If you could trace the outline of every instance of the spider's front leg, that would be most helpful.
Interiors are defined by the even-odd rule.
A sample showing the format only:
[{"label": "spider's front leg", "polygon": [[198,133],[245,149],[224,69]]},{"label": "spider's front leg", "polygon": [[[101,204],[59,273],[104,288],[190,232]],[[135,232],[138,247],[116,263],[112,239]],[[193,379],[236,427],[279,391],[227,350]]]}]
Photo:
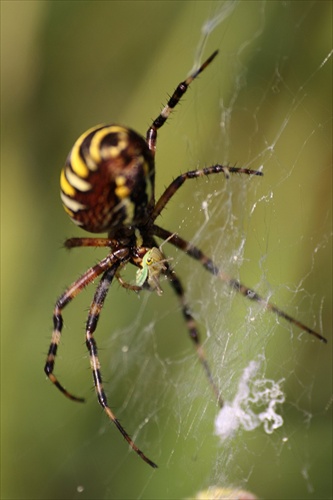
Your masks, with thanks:
[{"label": "spider's front leg", "polygon": [[211,63],[218,53],[218,50],[215,50],[207,60],[196,70],[183,81],[179,84],[158,116],[153,122],[149,128],[146,135],[146,139],[148,146],[154,156],[155,155],[157,136],[157,131],[162,127],[169,117],[174,108],[175,108],[187,90],[189,86],[193,81],[196,78],[202,73],[207,66]]}]

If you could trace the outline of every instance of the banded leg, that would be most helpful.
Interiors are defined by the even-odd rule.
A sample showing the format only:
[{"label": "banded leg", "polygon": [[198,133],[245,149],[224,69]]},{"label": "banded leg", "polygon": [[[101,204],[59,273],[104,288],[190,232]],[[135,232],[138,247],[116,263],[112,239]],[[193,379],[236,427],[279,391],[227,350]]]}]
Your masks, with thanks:
[{"label": "banded leg", "polygon": [[221,397],[220,392],[213,378],[206,356],[205,352],[201,343],[198,330],[195,319],[193,317],[186,302],[184,289],[180,281],[175,272],[168,267],[164,274],[168,277],[170,283],[179,299],[181,305],[182,311],[191,340],[193,341],[200,361],[205,371],[211,386],[216,396],[218,403],[221,408],[223,407],[223,401]]},{"label": "banded leg", "polygon": [[[207,271],[216,276],[226,283],[232,288],[250,300],[258,303],[268,310],[280,317],[284,318],[285,320],[317,338],[323,342],[327,343],[327,339],[298,320],[292,317],[273,304],[263,298],[253,290],[244,285],[239,281],[232,278],[217,267],[210,258],[206,256],[203,252],[193,245],[180,237],[176,233],[170,238],[169,242],[186,253],[194,259],[200,262]],[[163,239],[170,237],[173,233],[155,225],[153,227],[153,231],[155,235]]]},{"label": "banded leg", "polygon": [[73,248],[82,247],[112,247],[112,244],[113,240],[106,238],[92,238],[74,237],[66,240],[64,244],[65,248],[69,249]]},{"label": "banded leg", "polygon": [[117,267],[120,265],[120,259],[125,257],[127,253],[123,252],[116,252],[109,255],[87,271],[66,290],[59,298],[56,303],[53,314],[53,319],[54,327],[45,365],[44,370],[46,374],[51,381],[65,396],[74,401],[83,402],[84,398],[77,397],[67,391],[54,374],[55,359],[60,341],[63,325],[62,310],[88,285],[109,268],[116,263]]},{"label": "banded leg", "polygon": [[187,90],[189,86],[192,82],[212,61],[218,53],[217,49],[201,66],[184,81],[179,84],[176,89],[159,115],[153,122],[149,128],[146,135],[146,140],[149,148],[155,155],[157,136],[157,130],[162,127],[170,115],[172,111],[178,103]]},{"label": "banded leg", "polygon": [[166,189],[155,205],[154,210],[152,215],[152,219],[155,220],[162,211],[166,205],[169,201],[183,184],[187,180],[207,176],[214,174],[224,173],[226,179],[228,179],[230,174],[234,173],[250,175],[263,176],[263,172],[259,171],[245,168],[229,167],[218,164],[212,166],[201,169],[186,172],[178,176]]},{"label": "banded leg", "polygon": [[[114,240],[106,238],[93,238],[73,237],[75,238],[70,238],[66,240],[64,244],[65,248],[70,249],[80,247],[87,247],[85,248],[92,247],[96,248],[99,247],[110,247],[114,246]],[[120,269],[118,269],[115,276],[122,287],[128,289],[132,291],[138,292],[142,290],[142,287],[141,287],[127,283],[120,275]]]},{"label": "banded leg", "polygon": [[90,363],[92,371],[95,388],[99,404],[100,404],[109,418],[116,426],[130,446],[144,461],[154,468],[158,466],[153,462],[138,448],[122,426],[111,409],[108,404],[106,395],[103,386],[97,346],[94,335],[101,311],[110,286],[118,268],[118,263],[105,271],[98,286],[92,303],[90,307],[86,328],[86,344],[90,357]]}]

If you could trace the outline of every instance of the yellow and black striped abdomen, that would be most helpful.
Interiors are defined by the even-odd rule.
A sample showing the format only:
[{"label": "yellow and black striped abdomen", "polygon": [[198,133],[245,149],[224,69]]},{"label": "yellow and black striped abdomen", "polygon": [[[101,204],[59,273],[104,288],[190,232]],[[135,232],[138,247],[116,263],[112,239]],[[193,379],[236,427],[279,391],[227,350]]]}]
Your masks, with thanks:
[{"label": "yellow and black striped abdomen", "polygon": [[154,160],[145,139],[132,130],[116,125],[99,125],[87,131],[81,135],[74,145],[61,172],[60,184],[62,201],[65,210],[75,223],[86,230],[95,233],[107,232],[111,234],[124,226],[143,224],[154,204]]}]

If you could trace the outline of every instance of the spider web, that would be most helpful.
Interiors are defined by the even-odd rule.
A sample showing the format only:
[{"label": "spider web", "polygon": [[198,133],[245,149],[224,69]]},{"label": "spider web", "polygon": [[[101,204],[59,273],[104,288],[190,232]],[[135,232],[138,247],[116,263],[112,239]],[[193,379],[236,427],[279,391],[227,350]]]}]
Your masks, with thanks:
[{"label": "spider web", "polygon": [[[328,426],[330,390],[324,391],[320,402],[314,397],[321,365],[328,355],[322,346],[258,306],[239,296],[187,258],[166,245],[165,250],[186,287],[186,296],[198,324],[213,374],[226,402],[224,410],[220,413],[190,341],[177,302],[164,282],[164,298],[147,294],[135,299],[137,315],[128,326],[120,326],[103,344],[102,361],[108,389],[117,408],[117,414],[144,451],[160,465],[159,472],[165,480],[172,473],[172,485],[163,485],[160,494],[155,493],[158,480],[153,474],[143,482],[137,497],[184,497],[215,485],[247,489],[262,497],[316,497],[330,480],[317,470],[322,466],[321,451],[311,446],[322,419]],[[303,223],[318,202],[309,187],[308,175],[319,186],[329,167],[326,158],[318,154],[322,142],[328,141],[327,128],[332,112],[326,114],[326,123],[312,112],[311,96],[331,62],[330,48],[320,49],[300,78],[289,74],[300,55],[294,55],[292,47],[304,34],[316,4],[301,11],[286,5],[274,8],[265,2],[247,7],[241,3],[223,3],[207,22],[202,23],[202,37],[195,52],[195,65],[209,53],[207,46],[220,48],[219,61],[211,66],[193,86],[166,129],[160,132],[157,157],[157,188],[160,192],[179,172],[221,161],[263,169],[264,179],[238,177],[226,181],[223,177],[188,182],[175,197],[158,223],[190,240],[204,250],[224,271],[241,280],[293,315],[317,329],[323,330],[323,311],[330,307],[323,294],[317,291],[313,276],[320,271],[320,258],[324,255],[329,236]],[[274,45],[281,23],[274,28],[276,15],[289,24],[288,40]],[[328,228],[329,206],[324,202],[324,208],[315,216],[321,229]],[[106,496],[113,496],[113,480],[122,468],[120,464],[107,481]],[[179,486],[181,480],[187,485],[197,473],[201,479],[190,492]],[[239,22],[245,29],[234,38],[231,33]],[[103,436],[109,432],[109,422],[103,422],[100,429]],[[171,173],[164,157],[176,164]],[[270,478],[276,474],[279,480],[272,486]],[[228,50],[223,48],[230,35]],[[299,255],[305,255],[298,266]],[[169,45],[164,51],[173,53]],[[177,148],[170,154],[171,144]],[[244,17],[250,21],[244,26]]]},{"label": "spider web", "polygon": [[[188,183],[175,197],[159,224],[188,238],[207,253],[225,271],[244,282],[297,318],[322,331],[325,311],[330,307],[324,296],[318,292],[313,276],[322,271],[320,260],[325,254],[330,237],[329,225],[330,207],[326,200],[316,216],[319,226],[303,224],[319,202],[312,190],[320,191],[321,177],[329,172],[330,166],[325,156],[318,158],[321,141],[329,143],[331,110],[324,119],[314,116],[310,102],[312,93],[321,82],[331,63],[331,47],[322,47],[304,71],[301,80],[289,75],[292,65],[300,56],[294,55],[292,46],[304,33],[315,5],[306,4],[307,9],[294,11],[291,5],[282,5],[273,12],[267,3],[253,4],[248,13],[244,4],[226,2],[202,27],[202,38],[197,48],[195,66],[200,62],[203,49],[215,35],[221,50],[219,68],[210,67],[191,90],[168,132],[168,141],[182,141],[187,156],[176,163],[193,169],[220,161],[264,169],[264,180],[237,177],[226,181],[220,177]],[[202,476],[201,489],[217,486],[248,489],[265,498],[298,497],[316,498],[329,492],[330,472],[323,473],[322,452],[312,446],[319,427],[324,424],[329,433],[331,387],[323,391],[321,402],[315,396],[322,363],[329,358],[323,348],[305,334],[228,289],[183,255],[168,248],[167,253],[186,286],[187,298],[199,326],[212,370],[226,403],[223,411],[219,412],[206,379],[186,337],[178,305],[165,295],[162,306],[157,297],[144,298],[136,323],[127,331],[131,338],[125,347],[127,364],[141,368],[123,403],[124,416],[141,410],[147,418],[138,424],[136,438],[150,440],[152,429],[157,435],[156,461],[171,473],[176,484],[175,465],[180,467],[182,477],[191,480],[194,469]],[[288,42],[274,45],[275,14],[291,24]],[[250,23],[228,51],[223,51],[223,43],[235,26],[248,15]],[[157,182],[170,182],[168,168],[163,166],[163,154],[167,155],[162,146],[158,153]],[[117,383],[121,384],[124,371],[112,361],[112,372],[120,374]],[[153,477],[143,486],[141,496],[145,498],[154,482]],[[189,131],[187,119],[193,107],[194,125]],[[308,184],[308,176],[318,183],[317,187]],[[170,485],[166,496],[173,496],[175,490]],[[142,394],[150,394],[150,403],[142,399]],[[140,347],[135,342],[139,336],[144,339]],[[277,482],[272,486],[272,476],[277,475]],[[120,340],[123,330],[117,333]],[[110,342],[114,348],[115,337]]]},{"label": "spider web", "polygon": [[[302,77],[292,75],[292,66],[300,57],[292,46],[303,36],[316,6],[307,3],[302,11],[289,5],[273,6],[264,2],[250,6],[228,2],[219,6],[208,22],[202,23],[202,37],[197,47],[195,66],[209,54],[207,47],[220,47],[219,64],[213,65],[193,85],[183,104],[172,118],[170,127],[160,132],[157,159],[157,185],[160,189],[170,181],[170,169],[163,159],[170,156],[170,144],[181,143],[172,156],[174,177],[182,171],[212,164],[219,161],[263,169],[265,179],[231,178],[227,183],[222,177],[190,182],[175,196],[159,224],[189,239],[207,253],[225,271],[244,282],[294,316],[323,332],[324,316],[329,304],[313,275],[326,272],[320,267],[330,238],[329,225],[330,209],[325,200],[319,214],[316,208],[322,178],[331,169],[326,156],[318,155],[323,141],[329,148],[331,111],[323,118],[316,116],[311,105],[311,95],[321,83],[331,63],[331,49],[323,45],[303,71]],[[201,269],[198,264],[166,246],[165,250],[186,288],[186,295],[201,332],[210,365],[226,404],[221,413],[217,410],[211,390],[191,345],[176,302],[164,282],[164,297],[141,296],[138,316],[129,326],[114,333],[103,349],[123,352],[121,357],[112,360],[106,369],[111,373],[112,387],[128,385],[122,405],[116,410],[124,420],[140,415],[133,437],[142,443],[164,471],[172,475],[172,485],[165,485],[160,497],[186,496],[212,486],[244,488],[266,498],[296,497],[315,498],[328,491],[330,478],[328,468],[324,474],[322,452],[312,444],[320,426],[329,426],[331,388],[326,388],[319,399],[316,395],[322,365],[328,354],[319,343],[240,296]],[[249,23],[224,51],[224,43],[237,24],[244,24],[244,16]],[[156,495],[154,475],[143,484],[139,496]],[[289,23],[288,40],[273,44],[283,21]],[[197,473],[201,480],[193,491],[183,490],[178,483],[188,484]],[[307,227],[305,220],[311,216],[319,222]],[[169,44],[164,51],[173,53]],[[135,371],[134,381],[128,374]]]},{"label": "spider web", "polygon": [[[17,98],[20,106],[24,92],[39,104],[39,114],[32,114],[28,105],[20,157],[15,133],[10,142],[10,163],[17,154],[23,173],[11,180],[18,193],[14,209],[11,195],[7,213],[16,213],[19,237],[11,247],[15,272],[28,282],[20,293],[25,302],[17,306],[17,280],[10,278],[16,289],[6,299],[23,313],[10,315],[10,348],[25,319],[25,335],[20,338],[21,356],[3,356],[3,373],[10,374],[8,403],[1,402],[14,430],[5,436],[4,455],[10,464],[7,482],[13,477],[10,498],[192,498],[203,490],[212,498],[212,487],[248,490],[261,498],[332,498],[332,362],[331,281],[332,83],[331,2],[196,2],[22,2],[39,10],[32,28],[31,19],[15,11],[13,36],[20,41],[29,25],[38,49],[33,55],[23,48],[25,73],[10,73],[10,97],[16,97],[12,81],[24,81]],[[201,268],[200,264],[167,244],[162,247],[186,289],[186,298],[197,323],[212,374],[226,404],[221,413],[187,332],[176,297],[164,279],[162,297],[147,292],[136,295],[113,284],[96,332],[104,383],[111,408],[138,445],[159,467],[155,472],[129,449],[96,402],[84,340],[84,319],[95,288],[91,286],[64,311],[64,332],[55,370],[68,389],[87,398],[85,406],[62,399],[43,378],[42,369],[54,296],[106,252],[90,250],[60,251],[62,238],[83,235],[61,212],[58,196],[58,176],[64,154],[78,135],[98,122],[124,123],[143,134],[179,81],[217,48],[220,54],[194,83],[159,134],[156,161],[156,196],[181,172],[220,163],[263,170],[264,177],[233,176],[227,181],[223,175],[188,181],[174,197],[156,223],[196,244],[225,272],[244,283],[294,317],[329,338],[326,346],[240,295]],[[31,228],[36,226],[36,250],[22,256],[22,241],[29,242]],[[47,293],[40,293],[44,278],[36,283],[36,269],[45,274]],[[22,228],[22,214],[32,212],[31,223]],[[128,268],[124,274],[127,281],[135,281],[135,270]],[[16,68],[10,51],[10,71]],[[32,365],[33,375],[27,375],[27,365]],[[54,199],[48,199],[53,185]]]}]

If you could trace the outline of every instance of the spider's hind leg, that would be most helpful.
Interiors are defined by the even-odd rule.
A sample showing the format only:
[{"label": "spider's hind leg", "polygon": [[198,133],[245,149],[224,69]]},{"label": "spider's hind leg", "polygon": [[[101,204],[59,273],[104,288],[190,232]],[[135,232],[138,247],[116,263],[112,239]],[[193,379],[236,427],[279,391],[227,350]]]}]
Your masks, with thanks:
[{"label": "spider's hind leg", "polygon": [[183,316],[191,339],[194,343],[200,361],[204,369],[217,400],[218,403],[221,408],[223,407],[223,400],[217,385],[214,379],[203,347],[200,340],[200,337],[196,322],[191,313],[186,301],[184,288],[176,274],[176,273],[167,266],[165,273],[169,280],[172,287],[179,299],[181,306]]}]

